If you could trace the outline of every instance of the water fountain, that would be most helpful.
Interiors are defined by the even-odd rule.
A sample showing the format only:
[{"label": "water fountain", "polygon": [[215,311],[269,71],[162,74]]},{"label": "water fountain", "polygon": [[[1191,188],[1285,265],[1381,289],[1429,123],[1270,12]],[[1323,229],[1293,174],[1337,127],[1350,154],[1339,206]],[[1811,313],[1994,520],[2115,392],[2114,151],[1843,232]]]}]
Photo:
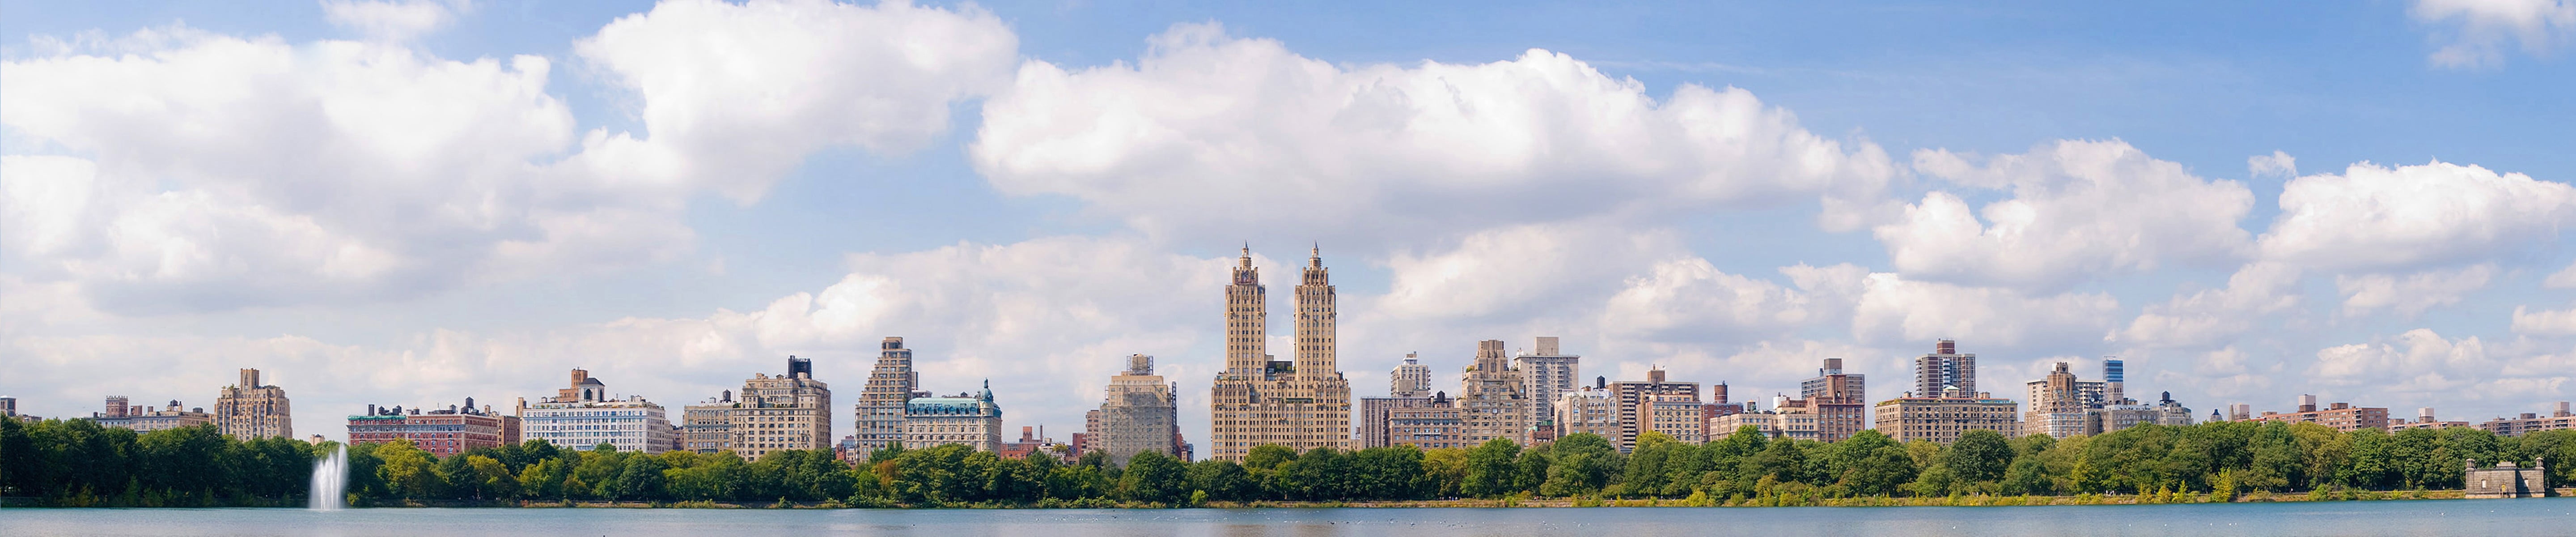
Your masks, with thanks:
[{"label": "water fountain", "polygon": [[316,461],[311,477],[308,499],[308,508],[313,510],[330,511],[341,509],[344,505],[344,497],[347,472],[346,445],[335,445],[335,450],[329,455]]}]

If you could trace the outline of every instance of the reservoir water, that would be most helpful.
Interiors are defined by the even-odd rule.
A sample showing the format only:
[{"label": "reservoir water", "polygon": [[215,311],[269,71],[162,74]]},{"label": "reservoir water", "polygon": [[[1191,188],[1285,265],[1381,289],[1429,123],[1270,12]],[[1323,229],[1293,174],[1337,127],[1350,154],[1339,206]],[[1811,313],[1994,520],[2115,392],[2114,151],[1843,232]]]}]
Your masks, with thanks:
[{"label": "reservoir water", "polygon": [[428,535],[481,535],[803,537],[823,535],[871,535],[935,537],[1252,536],[1401,536],[1412,537],[1545,535],[1639,537],[1715,535],[1803,536],[2060,535],[2168,536],[2243,535],[2464,535],[2576,535],[2576,498],[2456,500],[2116,506],[1962,507],[1375,509],[995,510],[724,510],[702,509],[351,509],[332,511],[285,509],[0,509],[0,535],[85,536],[204,536],[265,535],[356,537]]}]

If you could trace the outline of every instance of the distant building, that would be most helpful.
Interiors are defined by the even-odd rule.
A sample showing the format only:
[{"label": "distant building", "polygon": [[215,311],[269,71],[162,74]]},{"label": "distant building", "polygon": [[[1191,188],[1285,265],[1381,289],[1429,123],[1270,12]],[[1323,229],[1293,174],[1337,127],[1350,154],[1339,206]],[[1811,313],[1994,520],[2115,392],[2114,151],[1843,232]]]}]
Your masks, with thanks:
[{"label": "distant building", "polygon": [[544,440],[558,447],[587,451],[605,443],[622,452],[662,453],[680,442],[661,405],[635,396],[612,400],[603,380],[590,376],[584,369],[571,369],[569,387],[558,390],[558,395],[533,404],[520,400],[516,413],[521,419],[524,437]]},{"label": "distant building", "polygon": [[1225,291],[1226,353],[1225,368],[1214,377],[1210,390],[1212,459],[1239,461],[1256,446],[1274,444],[1301,451],[1322,447],[1348,449],[1352,444],[1351,431],[1352,397],[1349,384],[1337,365],[1337,292],[1321,262],[1319,249],[1312,251],[1299,283],[1294,289],[1293,360],[1278,360],[1268,353],[1266,291],[1246,247]]},{"label": "distant building", "polygon": [[717,397],[708,399],[697,404],[684,406],[680,432],[683,450],[704,454],[713,454],[733,449],[733,412],[736,405],[732,390],[725,390]]},{"label": "distant building", "polygon": [[2532,468],[2519,468],[2514,462],[2506,461],[2489,468],[2478,468],[2476,459],[2465,459],[2464,496],[2471,499],[2542,497],[2550,496],[2552,492],[2546,485],[2545,459],[2535,458]]},{"label": "distant building", "polygon": [[2325,409],[2317,408],[2315,395],[2301,395],[2298,412],[2282,413],[2267,411],[2251,419],[2255,421],[2300,422],[2316,423],[2344,432],[2349,432],[2365,429],[2386,429],[2389,421],[2386,407],[2355,407],[2347,403],[2338,402]]},{"label": "distant building", "polygon": [[[1532,352],[1516,355],[1512,360],[1512,368],[1520,373],[1526,386],[1525,392],[1530,399],[1533,434],[1552,438],[1556,436],[1554,420],[1556,402],[1563,394],[1576,390],[1580,384],[1580,355],[1563,354],[1557,336],[1536,337],[1535,348]],[[1537,436],[1533,436],[1532,441],[1538,442]]]},{"label": "distant building", "polygon": [[2017,418],[2018,405],[2014,400],[1993,398],[1988,394],[1980,394],[1976,397],[1902,397],[1876,403],[1874,421],[1876,430],[1898,441],[1927,440],[1943,443],[1954,442],[1964,431],[1981,429],[1999,431],[2007,436],[2014,436],[2020,429]]},{"label": "distant building", "polygon": [[1578,434],[1592,434],[1616,443],[1621,434],[1620,407],[1617,399],[1601,380],[1597,378],[1595,385],[1560,394],[1556,404],[1554,421],[1558,438]]},{"label": "distant building", "polygon": [[949,444],[968,445],[979,451],[999,452],[1001,443],[1002,415],[987,380],[982,391],[945,397],[915,397],[905,403],[903,446],[907,449],[917,449]]},{"label": "distant building", "polygon": [[827,383],[813,379],[811,359],[788,356],[786,374],[774,377],[759,372],[745,382],[727,414],[728,449],[749,460],[756,460],[775,450],[826,450],[832,448],[831,390]]},{"label": "distant building", "polygon": [[1465,438],[1467,442],[1480,443],[1497,437],[1522,445],[1530,444],[1529,434],[1533,421],[1532,410],[1537,407],[1531,403],[1527,384],[1521,371],[1512,368],[1502,340],[1486,340],[1479,343],[1474,365],[1462,371],[1462,395],[1455,401],[1466,424]]},{"label": "distant building", "polygon": [[240,439],[251,439],[269,437],[292,438],[291,409],[289,399],[281,387],[261,384],[259,369],[239,369],[239,381],[234,385],[223,388],[219,393],[214,414],[215,423],[223,434]]},{"label": "distant building", "polygon": [[2556,403],[2554,410],[2549,416],[2541,416],[2536,413],[2524,413],[2515,418],[2500,418],[2479,424],[2478,428],[2489,431],[2500,436],[2516,437],[2539,431],[2576,429],[2576,414],[2571,414],[2569,402],[2562,401]]},{"label": "distant building", "polygon": [[2068,362],[2057,362],[2051,372],[2043,378],[2026,383],[2030,406],[2021,420],[2024,428],[2020,434],[2029,435],[2043,435],[2059,438],[2093,434],[2094,430],[2090,422],[2097,418],[2095,411],[2103,408],[2107,401],[2107,386],[2105,382],[2080,381],[2070,371]]},{"label": "distant building", "polygon": [[15,397],[5,396],[0,396],[0,419],[11,419],[19,417],[18,406],[18,401]]},{"label": "distant building", "polygon": [[1468,425],[1462,411],[1445,393],[1435,392],[1426,406],[1391,409],[1389,415],[1390,445],[1410,445],[1424,450],[1446,448],[1471,448],[1478,443],[1468,440]]},{"label": "distant building", "polygon": [[1807,400],[1793,400],[1782,397],[1780,402],[1799,401],[1803,404],[1794,406],[1776,403],[1772,410],[1757,410],[1715,417],[1709,421],[1708,440],[1717,440],[1733,434],[1744,426],[1753,426],[1759,432],[1773,438],[1783,438],[1803,440],[1818,440],[1821,436],[1823,415],[1802,403]]},{"label": "distant building", "polygon": [[2173,400],[2169,391],[2162,393],[2157,408],[2159,413],[2156,424],[2166,426],[2185,426],[2194,424],[2192,410]]},{"label": "distant building", "polygon": [[149,432],[214,423],[214,415],[205,412],[203,408],[187,409],[177,400],[171,400],[165,408],[130,406],[124,396],[111,396],[106,399],[105,412],[94,414],[91,419],[104,427],[122,428],[142,432]]},{"label": "distant building", "polygon": [[[1816,376],[1802,382],[1799,406],[1808,410],[1816,424],[1815,440],[1836,441],[1847,439],[1861,430],[1868,428],[1867,413],[1868,405],[1865,375],[1845,373],[1842,358],[1825,358]],[[1774,409],[1781,409],[1789,405],[1774,405]],[[1711,431],[1712,436],[1719,433]]]},{"label": "distant building", "polygon": [[1134,353],[1128,359],[1128,368],[1113,377],[1105,390],[1104,400],[1098,408],[1098,428],[1090,429],[1087,441],[1108,455],[1114,464],[1123,466],[1134,455],[1151,450],[1179,457],[1179,424],[1177,416],[1177,385],[1154,373],[1152,356]]},{"label": "distant building", "polygon": [[1957,354],[1955,340],[1941,339],[1936,342],[1935,350],[1915,359],[1915,389],[1912,393],[1928,398],[1968,398],[1977,393],[1976,374],[1976,354]]},{"label": "distant building", "polygon": [[2388,431],[2393,432],[2416,429],[2470,428],[2471,424],[2465,421],[2443,421],[2435,417],[2435,409],[2430,407],[2423,407],[2418,409],[2418,416],[2412,420],[2392,420],[2388,425]]},{"label": "distant building", "polygon": [[913,370],[913,352],[905,347],[901,337],[885,337],[880,344],[881,353],[854,408],[855,422],[853,457],[864,461],[873,452],[904,441],[906,434],[906,403],[909,399],[929,395],[918,390],[919,382],[917,372]]},{"label": "distant building", "polygon": [[1431,396],[1431,389],[1430,367],[1419,362],[1417,354],[1408,352],[1402,363],[1390,372],[1390,396],[1401,398],[1426,398]]},{"label": "distant building", "polygon": [[444,409],[407,409],[397,406],[368,405],[366,414],[347,416],[347,438],[350,443],[386,443],[404,439],[416,447],[439,457],[448,457],[474,449],[495,448],[508,443],[505,434],[505,422],[515,423],[519,417],[500,415],[488,407],[476,408],[471,398],[467,398],[463,406],[451,405]]},{"label": "distant building", "polygon": [[1052,457],[1061,462],[1069,463],[1078,460],[1078,456],[1068,445],[1057,443],[1053,439],[1045,437],[1041,429],[1030,426],[1023,426],[1018,441],[1003,442],[996,454],[1002,459],[1019,459],[1038,454]]},{"label": "distant building", "polygon": [[[1638,434],[1653,427],[1656,416],[1649,415],[1657,402],[1683,401],[1695,404],[1699,402],[1700,386],[1694,382],[1668,382],[1665,371],[1660,367],[1653,367],[1648,373],[1648,381],[1625,381],[1610,383],[1610,389],[1619,406],[1620,434],[1611,440],[1623,453],[1633,448]],[[1700,421],[1699,427],[1705,427],[1705,421]]]}]

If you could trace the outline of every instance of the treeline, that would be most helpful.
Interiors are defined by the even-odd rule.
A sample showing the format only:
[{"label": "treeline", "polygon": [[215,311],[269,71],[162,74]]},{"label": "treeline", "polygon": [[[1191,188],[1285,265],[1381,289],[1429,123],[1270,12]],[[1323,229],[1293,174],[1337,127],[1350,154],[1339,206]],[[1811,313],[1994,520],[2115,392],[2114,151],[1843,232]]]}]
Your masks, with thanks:
[{"label": "treeline", "polygon": [[49,506],[181,507],[302,505],[314,457],[314,445],[279,437],[244,441],[222,435],[210,425],[144,433],[101,426],[90,420],[50,420],[34,423],[0,417],[0,496],[31,497]]},{"label": "treeline", "polygon": [[[1420,450],[1402,446],[1358,450],[1255,448],[1243,462],[1185,462],[1153,452],[1136,456],[1122,468],[1095,452],[1067,465],[1047,456],[1009,459],[955,445],[879,451],[858,464],[846,464],[821,451],[778,451],[751,462],[729,454],[582,452],[535,441],[438,459],[406,443],[360,444],[349,448],[348,494],[353,505],[460,504],[514,505],[518,501],[707,502],[871,507],[1073,507],[1205,505],[1212,502],[1417,500],[1447,498],[1681,498],[1705,504],[1795,504],[1835,498],[2109,494],[2202,494],[2227,499],[2251,492],[2459,489],[2464,460],[2532,462],[2534,456],[2552,459],[2552,486],[2565,486],[2576,463],[2576,431],[2553,431],[2506,439],[2475,429],[2338,432],[2315,424],[2217,423],[2182,427],[2146,426],[2090,437],[2055,439],[1971,431],[1955,443],[1896,442],[1871,430],[1839,443],[1770,439],[1747,428],[1705,444],[1686,444],[1649,432],[1631,453],[1621,454],[1603,437],[1580,434],[1530,449],[1499,439],[1471,449]],[[316,449],[285,439],[235,443],[205,428],[138,434],[76,421],[0,427],[0,479],[11,495],[40,497],[55,505],[263,505],[300,497]]]}]

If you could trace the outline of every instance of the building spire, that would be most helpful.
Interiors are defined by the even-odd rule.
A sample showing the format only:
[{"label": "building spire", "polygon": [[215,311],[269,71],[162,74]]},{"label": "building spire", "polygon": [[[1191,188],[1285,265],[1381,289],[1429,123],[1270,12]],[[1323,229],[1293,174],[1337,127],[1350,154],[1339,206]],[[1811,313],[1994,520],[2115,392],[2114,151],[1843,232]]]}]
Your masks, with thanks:
[{"label": "building spire", "polygon": [[1314,243],[1310,252],[1310,266],[1320,268],[1320,241]]},{"label": "building spire", "polygon": [[1242,268],[1251,268],[1251,261],[1249,252],[1248,241],[1246,241],[1241,251],[1240,263]]}]

